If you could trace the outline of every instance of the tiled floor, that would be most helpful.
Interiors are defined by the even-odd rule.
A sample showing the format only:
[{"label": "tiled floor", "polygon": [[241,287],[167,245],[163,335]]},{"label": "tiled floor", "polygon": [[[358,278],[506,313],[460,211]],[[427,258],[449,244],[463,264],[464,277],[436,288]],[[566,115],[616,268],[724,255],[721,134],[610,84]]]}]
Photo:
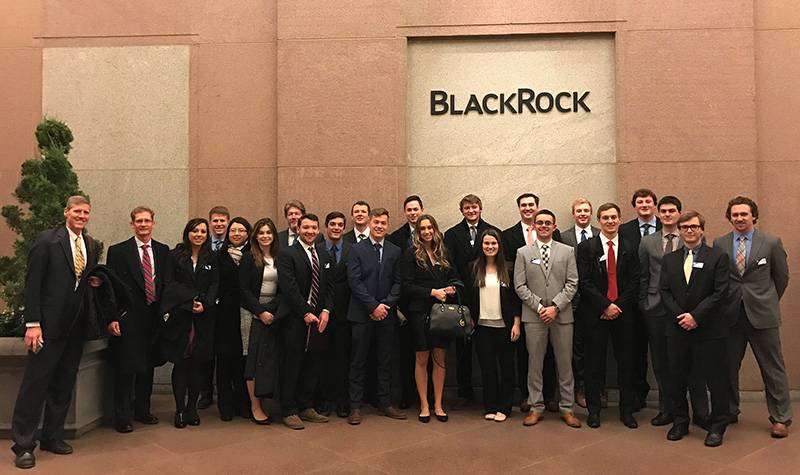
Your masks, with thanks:
[{"label": "tiled floor", "polygon": [[[72,442],[76,452],[66,457],[37,451],[37,467],[29,473],[51,473],[61,475],[124,474],[287,473],[450,473],[467,474],[520,472],[542,474],[727,474],[800,474],[800,432],[782,440],[770,439],[764,403],[745,403],[739,424],[729,427],[723,447],[712,449],[703,446],[704,432],[693,426],[690,435],[680,442],[668,442],[665,438],[667,428],[654,428],[647,423],[656,411],[647,408],[636,416],[641,424],[638,430],[627,429],[616,419],[614,407],[604,411],[601,429],[569,429],[551,412],[536,427],[525,428],[519,413],[503,423],[484,421],[479,406],[450,412],[450,422],[421,424],[413,416],[406,421],[394,421],[367,411],[362,426],[352,427],[337,418],[326,424],[308,424],[304,431],[292,431],[280,425],[258,426],[240,418],[228,423],[219,421],[214,407],[201,412],[202,425],[179,430],[172,427],[171,399],[165,395],[154,398],[156,415],[163,421],[155,426],[136,425],[133,434],[119,434],[108,428],[98,429]],[[21,473],[14,469],[11,452],[7,451],[0,473]]]}]

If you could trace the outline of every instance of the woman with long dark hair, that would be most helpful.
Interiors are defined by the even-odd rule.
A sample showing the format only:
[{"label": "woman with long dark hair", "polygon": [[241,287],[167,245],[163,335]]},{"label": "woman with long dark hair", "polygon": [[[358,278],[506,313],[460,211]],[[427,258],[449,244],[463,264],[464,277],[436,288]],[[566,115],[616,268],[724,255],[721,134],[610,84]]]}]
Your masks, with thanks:
[{"label": "woman with long dark hair", "polygon": [[243,375],[245,361],[240,330],[240,306],[239,267],[242,260],[249,258],[248,240],[251,230],[251,225],[245,218],[235,217],[229,223],[222,248],[216,254],[219,273],[219,298],[216,311],[215,341],[216,375],[219,416],[224,421],[231,421],[235,413],[245,417],[250,417],[249,403]]},{"label": "woman with long dark hair", "polygon": [[256,222],[250,236],[250,254],[243,258],[239,270],[239,283],[241,294],[241,303],[240,324],[243,347],[246,353],[244,374],[253,420],[257,424],[269,424],[270,418],[261,403],[261,397],[272,397],[277,379],[278,344],[277,333],[277,313],[279,298],[277,261],[279,243],[277,230],[271,218],[262,218]]},{"label": "woman with long dark hair", "polygon": [[172,375],[172,387],[176,405],[174,424],[176,428],[183,428],[187,425],[199,425],[200,421],[197,411],[197,402],[202,384],[213,356],[214,319],[211,310],[216,305],[219,277],[218,270],[210,249],[208,237],[209,222],[202,218],[192,218],[183,229],[182,240],[170,253],[170,265],[165,278],[165,288],[161,311],[165,319],[160,338],[161,353],[164,358],[174,364]]},{"label": "woman with long dark hair", "polygon": [[512,342],[519,340],[521,323],[521,303],[514,289],[513,275],[504,255],[500,233],[496,230],[491,228],[484,231],[479,238],[480,248],[477,259],[472,263],[472,279],[471,284],[474,288],[470,313],[476,325],[474,339],[482,376],[484,413],[485,419],[500,422],[505,421],[511,413],[515,377],[514,366],[514,350]]},{"label": "woman with long dark hair", "polygon": [[408,319],[414,338],[416,354],[415,369],[415,379],[420,402],[419,420],[424,423],[429,422],[431,414],[428,399],[428,363],[432,353],[433,364],[432,377],[434,393],[434,413],[438,421],[445,422],[449,419],[443,407],[443,391],[445,376],[445,364],[446,348],[451,344],[449,340],[432,336],[428,329],[427,318],[433,303],[451,301],[456,297],[457,287],[464,286],[460,281],[455,267],[448,259],[442,234],[435,219],[429,215],[421,215],[418,220],[412,236],[412,246],[407,249],[400,262],[400,271],[402,279],[402,292],[407,297]]}]

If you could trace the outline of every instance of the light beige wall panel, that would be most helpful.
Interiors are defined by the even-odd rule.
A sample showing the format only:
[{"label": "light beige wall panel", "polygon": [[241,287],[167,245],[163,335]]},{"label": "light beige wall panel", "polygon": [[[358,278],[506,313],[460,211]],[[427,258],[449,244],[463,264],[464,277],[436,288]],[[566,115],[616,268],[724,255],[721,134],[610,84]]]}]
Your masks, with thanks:
[{"label": "light beige wall panel", "polygon": [[673,0],[667,4],[661,0],[616,0],[616,6],[618,18],[627,20],[623,27],[627,30],[697,29],[738,28],[751,28],[753,24],[753,0]]},{"label": "light beige wall panel", "polygon": [[198,206],[191,215],[208,218],[208,210],[215,206],[227,206],[233,216],[242,216],[254,223],[257,219],[266,216],[275,219],[277,170],[273,167],[263,168],[241,168],[237,169],[225,168],[200,168],[194,174],[193,187],[204,192],[198,194]]},{"label": "light beige wall panel", "polygon": [[[506,165],[600,163],[613,163],[615,159],[614,47],[611,35],[583,36],[551,36],[496,39],[445,39],[413,41],[409,42],[408,101],[408,162],[410,166],[441,165]],[[431,90],[443,90],[456,97],[456,105],[463,111],[472,93],[480,100],[487,93],[515,93],[522,87],[555,95],[562,91],[591,91],[585,101],[592,112],[547,112],[514,114],[510,113],[490,115],[471,112],[465,115],[431,115]],[[572,109],[574,100],[571,96],[565,103]],[[496,109],[500,101],[494,100],[491,104]]]},{"label": "light beige wall panel", "polygon": [[[758,164],[759,175],[758,179],[759,193],[757,200],[759,208],[759,225],[763,230],[781,237],[788,253],[790,270],[800,273],[800,224],[794,215],[796,210],[800,209],[800,191],[798,191],[798,161],[788,162],[764,162]],[[795,283],[800,289],[800,282]]]},{"label": "light beige wall panel", "polygon": [[186,168],[188,163],[189,46],[148,46],[142,47],[50,48],[44,49],[42,109],[45,114],[53,114],[65,121],[73,131],[75,138],[72,162],[77,169],[147,169]]},{"label": "light beige wall panel", "polygon": [[619,48],[617,77],[619,134],[618,161],[659,161],[754,160],[756,150],[754,59],[753,34],[751,30],[689,30],[681,31],[624,32],[617,35]]},{"label": "light beige wall panel", "polygon": [[198,166],[202,168],[237,167],[267,167],[276,165],[276,48],[275,43],[238,43],[234,44],[200,44],[196,51],[196,62],[193,80],[196,96],[197,108],[192,120],[197,128],[197,142]]},{"label": "light beige wall panel", "polygon": [[380,166],[397,164],[401,159],[405,139],[403,125],[405,79],[404,74],[404,40],[371,40],[281,41],[278,52],[278,164],[282,166],[296,165],[313,166],[339,165],[356,166],[368,165]]},{"label": "light beige wall panel", "polygon": [[156,227],[153,234],[156,239],[167,244],[171,247],[181,239],[181,234],[188,212],[187,196],[189,179],[187,170],[148,170],[144,173],[139,170],[114,169],[116,170],[82,170],[78,171],[81,188],[92,198],[92,213],[89,228],[91,234],[104,241],[106,248],[110,245],[130,237],[130,212],[135,206],[144,205],[152,208],[156,214]]},{"label": "light beige wall panel", "polygon": [[756,59],[756,95],[758,143],[759,160],[799,161],[800,146],[800,89],[797,82],[800,74],[800,29],[789,30],[755,31]]},{"label": "light beige wall panel", "polygon": [[483,202],[483,216],[489,223],[504,229],[519,221],[518,209],[515,200],[521,193],[532,192],[540,196],[540,207],[549,209],[556,213],[558,226],[566,228],[572,225],[570,206],[572,201],[579,196],[587,197],[595,205],[612,200],[616,194],[616,187],[613,164],[579,164],[571,165],[562,164],[558,165],[518,165],[461,167],[457,166],[415,166],[408,169],[409,194],[418,194],[423,200],[426,211],[434,216],[441,228],[446,229],[464,218],[459,212],[459,202],[465,194],[476,193]]},{"label": "light beige wall panel", "polygon": [[32,46],[36,41],[34,37],[39,36],[41,31],[42,9],[41,2],[30,0],[26,1],[14,0],[0,0],[0,47],[4,48],[11,47],[21,47]]},{"label": "light beige wall panel", "polygon": [[43,9],[43,36],[48,37],[75,37],[163,35],[186,34],[191,33],[191,12],[194,2],[190,0],[135,0],[43,0],[41,4]]},{"label": "light beige wall panel", "polygon": [[192,3],[192,32],[198,34],[201,42],[222,43],[255,42],[272,42],[276,40],[277,25],[276,0],[241,0],[231,1],[209,0],[197,0]]},{"label": "light beige wall panel", "polygon": [[754,0],[755,10],[755,28],[760,29],[796,28],[800,27],[800,9],[796,0]]},{"label": "light beige wall panel", "polygon": [[282,39],[315,38],[388,37],[397,36],[397,26],[403,24],[402,15],[403,0],[385,0],[381,1],[367,0],[277,0],[278,18],[278,37]]}]

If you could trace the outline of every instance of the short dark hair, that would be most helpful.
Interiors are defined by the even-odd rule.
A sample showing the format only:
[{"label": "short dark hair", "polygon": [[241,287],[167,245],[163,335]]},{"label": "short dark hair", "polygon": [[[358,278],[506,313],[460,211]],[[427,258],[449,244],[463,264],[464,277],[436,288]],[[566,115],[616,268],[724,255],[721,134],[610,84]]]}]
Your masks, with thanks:
[{"label": "short dark hair", "polygon": [[155,214],[154,212],[151,208],[144,206],[137,206],[132,210],[130,214],[131,220],[133,222],[136,214],[142,213],[146,212],[150,214],[151,221],[153,219]]},{"label": "short dark hair", "polygon": [[230,213],[227,207],[223,206],[215,206],[210,209],[208,214],[209,218],[210,219],[212,215],[222,215],[226,216],[226,218],[230,219]]},{"label": "short dark hair", "polygon": [[389,219],[389,212],[387,209],[379,207],[380,208],[375,208],[370,211],[369,216],[371,218],[376,217],[385,216]]},{"label": "short dark hair", "polygon": [[419,202],[420,208],[424,208],[423,202],[422,202],[421,198],[417,195],[411,195],[407,197],[406,197],[403,203],[403,207],[405,210],[406,205],[411,202],[415,201]]},{"label": "short dark hair", "polygon": [[608,202],[601,205],[597,208],[596,216],[599,221],[600,217],[600,214],[610,209],[614,209],[617,211],[618,215],[621,215],[621,211],[618,205],[612,202]]},{"label": "short dark hair", "polygon": [[534,216],[534,220],[540,215],[545,214],[543,215],[548,215],[552,217],[555,224],[556,220],[556,215],[551,211],[547,209],[541,209],[536,212]]},{"label": "short dark hair", "polygon": [[532,193],[523,193],[517,197],[516,202],[518,206],[519,207],[521,200],[525,198],[533,198],[537,207],[538,207],[539,203],[539,197],[536,195]]},{"label": "short dark hair", "polygon": [[325,226],[327,226],[330,221],[334,219],[340,218],[344,220],[345,224],[346,223],[346,219],[345,215],[341,212],[337,211],[332,211],[326,215],[325,222]]},{"label": "short dark hair", "polygon": [[652,190],[645,188],[641,188],[634,191],[631,200],[631,206],[635,207],[635,203],[637,198],[643,198],[648,197],[652,198],[654,203],[658,202],[657,196]]},{"label": "short dark hair", "polygon": [[319,225],[319,220],[318,216],[312,213],[305,213],[299,218],[297,223],[298,227],[301,225],[304,220],[310,220],[315,222]]},{"label": "short dark hair", "polygon": [[480,198],[476,195],[472,194],[468,194],[462,198],[459,204],[459,210],[463,210],[464,204],[477,204],[482,209],[482,202]]},{"label": "short dark hair", "polygon": [[306,215],[306,209],[304,205],[301,201],[294,199],[290,199],[292,200],[287,201],[283,209],[285,218],[288,216],[288,211],[292,208],[296,208],[300,210],[302,215]]},{"label": "short dark hair", "polygon": [[759,215],[758,208],[757,204],[751,198],[739,195],[730,200],[728,203],[725,216],[730,222],[731,216],[731,210],[734,205],[748,205],[750,208],[754,223],[756,223]]},{"label": "short dark hair", "polygon": [[680,200],[676,197],[671,195],[668,195],[661,198],[658,202],[657,209],[659,209],[663,205],[669,205],[667,204],[675,205],[678,211],[682,211],[682,204]]},{"label": "short dark hair", "polygon": [[701,229],[705,230],[704,229],[705,223],[705,219],[703,215],[697,211],[693,210],[689,210],[681,215],[677,221],[678,225],[686,222],[696,217],[699,221]]},{"label": "short dark hair", "polygon": [[369,203],[363,200],[357,200],[351,207],[351,214],[352,214],[354,207],[358,205],[367,207],[368,214],[371,210]]}]

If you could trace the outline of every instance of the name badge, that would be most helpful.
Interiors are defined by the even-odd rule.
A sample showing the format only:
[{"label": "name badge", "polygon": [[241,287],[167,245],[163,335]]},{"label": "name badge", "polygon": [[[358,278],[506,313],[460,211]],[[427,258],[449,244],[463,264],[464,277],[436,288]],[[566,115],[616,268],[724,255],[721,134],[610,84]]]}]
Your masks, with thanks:
[{"label": "name badge", "polygon": [[765,258],[761,258],[757,263],[758,266],[765,265],[767,264],[767,259]]},{"label": "name badge", "polygon": [[704,268],[704,262],[694,262],[692,266],[693,268],[697,268],[700,269]]},{"label": "name badge", "polygon": [[541,264],[541,260],[540,259],[532,258],[530,262],[535,265],[539,265]]},{"label": "name badge", "polygon": [[324,267],[325,269],[329,269],[330,267],[330,263],[326,263]]}]

